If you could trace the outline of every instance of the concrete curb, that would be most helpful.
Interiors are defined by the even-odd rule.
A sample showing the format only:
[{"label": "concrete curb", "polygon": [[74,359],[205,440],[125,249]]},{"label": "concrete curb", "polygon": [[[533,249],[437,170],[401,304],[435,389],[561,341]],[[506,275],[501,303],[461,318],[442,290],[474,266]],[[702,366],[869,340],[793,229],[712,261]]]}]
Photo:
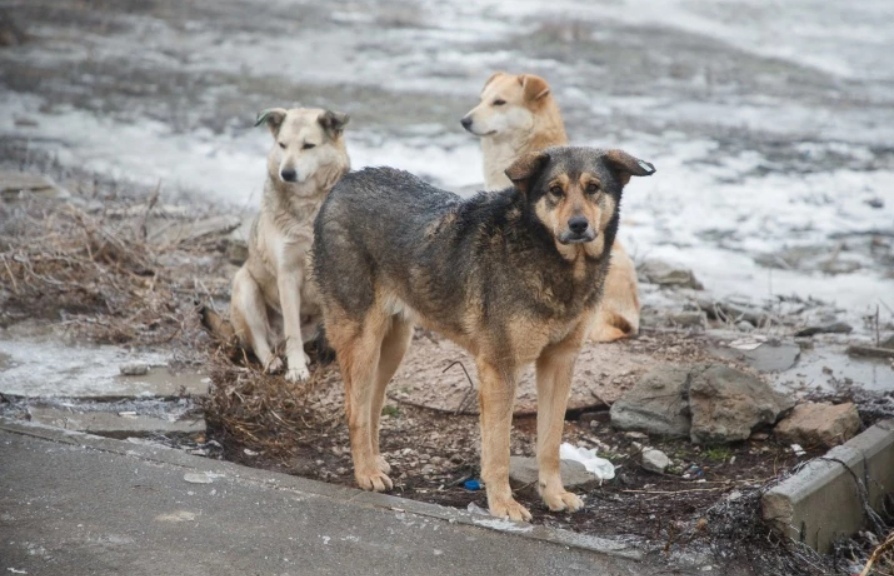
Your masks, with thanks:
[{"label": "concrete curb", "polygon": [[864,501],[875,510],[880,510],[886,494],[894,494],[894,420],[886,420],[876,424],[844,444],[832,449],[824,456],[808,462],[799,472],[783,481],[763,495],[762,502],[762,514],[778,531],[823,553],[828,552],[836,538],[853,534],[865,525]]},{"label": "concrete curb", "polygon": [[280,473],[251,468],[229,462],[205,458],[157,445],[134,443],[73,431],[14,422],[0,418],[0,431],[27,436],[43,440],[126,456],[142,460],[181,467],[185,470],[221,474],[241,482],[267,486],[273,489],[317,496],[353,505],[383,509],[443,520],[449,523],[488,529],[638,563],[645,558],[645,553],[636,547],[634,543],[580,534],[565,530],[508,521],[433,504],[424,503],[393,496],[362,491],[357,489],[339,486]]}]

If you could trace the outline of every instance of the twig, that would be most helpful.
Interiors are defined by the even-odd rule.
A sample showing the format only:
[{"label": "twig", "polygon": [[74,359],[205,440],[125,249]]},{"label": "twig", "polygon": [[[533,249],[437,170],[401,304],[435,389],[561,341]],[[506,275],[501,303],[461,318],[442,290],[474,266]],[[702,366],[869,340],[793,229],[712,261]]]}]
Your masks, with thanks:
[{"label": "twig", "polygon": [[894,531],[892,531],[884,542],[877,546],[871,555],[862,571],[860,572],[860,576],[868,576],[874,563],[889,549],[894,548]]},{"label": "twig", "polygon": [[454,360],[441,372],[444,373],[456,364],[459,364],[465,374],[469,384],[469,389],[464,395],[453,415],[458,415],[466,409],[466,406],[470,399],[471,394],[475,391],[474,384],[470,376],[463,363],[458,360]]},{"label": "twig", "polygon": [[621,490],[622,493],[652,494],[663,495],[671,495],[687,493],[704,492],[723,490],[727,488],[725,485],[724,487],[706,488],[690,489],[674,491],[652,490],[636,490],[632,489],[626,490]]}]

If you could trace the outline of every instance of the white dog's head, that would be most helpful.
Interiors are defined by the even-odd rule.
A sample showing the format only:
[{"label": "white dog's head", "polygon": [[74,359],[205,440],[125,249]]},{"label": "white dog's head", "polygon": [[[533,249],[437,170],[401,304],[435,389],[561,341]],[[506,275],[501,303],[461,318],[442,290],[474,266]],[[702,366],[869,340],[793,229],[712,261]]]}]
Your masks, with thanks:
[{"label": "white dog's head", "polygon": [[284,185],[299,184],[298,188],[318,178],[321,173],[328,174],[334,170],[338,172],[338,176],[347,171],[349,163],[342,135],[349,118],[346,114],[316,108],[295,108],[287,110],[282,108],[274,108],[260,112],[256,125],[266,123],[274,139],[274,143],[268,155],[268,172],[270,177],[278,180]]},{"label": "white dog's head", "polygon": [[531,131],[535,122],[535,115],[539,113],[550,93],[550,87],[543,78],[530,74],[513,75],[502,72],[497,72],[491,76],[485,84],[480,96],[480,103],[461,119],[461,123],[466,130],[479,137],[490,137],[511,136],[519,132]]}]

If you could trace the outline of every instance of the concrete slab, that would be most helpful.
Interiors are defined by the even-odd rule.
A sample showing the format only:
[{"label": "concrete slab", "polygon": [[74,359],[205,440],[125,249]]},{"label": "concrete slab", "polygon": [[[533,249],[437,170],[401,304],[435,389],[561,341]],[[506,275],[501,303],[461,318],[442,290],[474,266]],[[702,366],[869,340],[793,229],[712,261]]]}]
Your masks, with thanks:
[{"label": "concrete slab", "polygon": [[[67,344],[52,336],[29,338],[0,334],[0,393],[12,396],[31,397],[128,398],[169,397],[179,395],[181,391],[193,395],[207,394],[210,379],[206,375],[196,371],[173,373],[167,366],[169,358],[164,354],[149,352],[137,352],[114,346],[84,346]],[[120,366],[140,362],[151,366],[146,375],[126,376],[120,373]]]},{"label": "concrete slab", "polygon": [[205,431],[205,421],[202,417],[177,420],[170,420],[152,416],[135,414],[123,414],[97,411],[81,412],[57,408],[32,406],[27,409],[33,420],[45,425],[63,429],[86,432],[119,438],[156,434],[197,433]]},{"label": "concrete slab", "polygon": [[[665,557],[650,559],[630,543],[505,521],[458,510],[345,488],[189,455],[181,451],[8,422],[0,419],[0,511],[0,567],[18,573],[53,575],[71,574],[192,575],[266,574],[291,575],[447,574],[477,576],[484,574],[608,574],[622,576],[672,570],[678,574],[702,574],[701,566],[671,566]],[[187,479],[201,473],[209,482],[198,484]]]},{"label": "concrete slab", "polygon": [[859,481],[863,483],[868,504],[877,510],[881,508],[885,495],[894,493],[894,420],[886,420],[871,427],[846,443],[831,450],[823,457],[812,460],[799,471],[767,492],[762,499],[762,512],[764,519],[772,523],[778,531],[823,553],[828,552],[837,537],[851,535],[866,524]]}]

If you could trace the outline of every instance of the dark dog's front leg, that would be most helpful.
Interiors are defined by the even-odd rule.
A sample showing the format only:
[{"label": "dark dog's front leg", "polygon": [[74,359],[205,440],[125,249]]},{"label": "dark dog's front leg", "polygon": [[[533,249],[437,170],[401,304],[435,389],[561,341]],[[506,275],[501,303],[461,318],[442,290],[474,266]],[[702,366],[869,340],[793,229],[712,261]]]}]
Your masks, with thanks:
[{"label": "dark dog's front leg", "polygon": [[579,338],[571,338],[545,350],[537,360],[536,369],[538,407],[537,426],[537,455],[539,471],[538,490],[547,506],[553,511],[568,510],[573,512],[583,508],[583,502],[580,497],[565,490],[560,475],[559,449],[563,430],[565,414],[572,381],[573,366],[579,350]]},{"label": "dark dog's front leg", "polygon": [[512,421],[512,414],[516,385],[516,369],[499,369],[486,359],[479,357],[476,361],[478,369],[480,385],[479,395],[481,432],[482,440],[481,456],[482,478],[485,483],[490,513],[495,516],[520,521],[531,520],[531,513],[513,498],[509,483],[510,432]]}]

